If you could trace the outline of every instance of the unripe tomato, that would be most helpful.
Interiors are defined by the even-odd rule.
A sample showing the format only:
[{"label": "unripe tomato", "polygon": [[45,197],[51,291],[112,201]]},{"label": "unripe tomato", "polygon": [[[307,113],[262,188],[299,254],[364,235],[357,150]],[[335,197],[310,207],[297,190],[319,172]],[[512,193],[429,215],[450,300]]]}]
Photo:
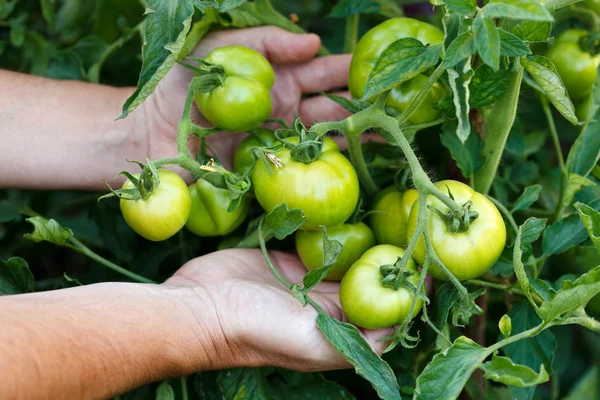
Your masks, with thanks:
[{"label": "unripe tomato", "polygon": [[582,4],[587,8],[590,10],[594,11],[595,13],[600,14],[600,0],[586,0],[581,3]]},{"label": "unripe tomato", "polygon": [[418,197],[417,191],[413,189],[408,190],[402,193],[397,188],[392,186],[379,193],[375,199],[371,211],[373,212],[369,217],[369,223],[375,235],[378,244],[391,244],[400,247],[406,247],[410,238],[407,238],[407,223],[411,208],[414,202]]},{"label": "unripe tomato", "polygon": [[234,168],[235,172],[241,175],[245,174],[251,167],[254,161],[254,156],[251,150],[254,147],[270,147],[274,145],[278,142],[273,132],[267,129],[258,128],[255,132],[241,141],[236,150],[234,156]]},{"label": "unripe tomato", "polygon": [[230,193],[225,189],[217,188],[210,183],[203,179],[198,179],[195,183],[189,186],[189,190],[192,206],[186,228],[196,235],[204,237],[221,236],[226,235],[230,233],[240,226],[247,216],[250,202],[250,198],[246,197],[243,198],[240,205],[233,212],[228,212],[228,207],[231,201]]},{"label": "unripe tomato", "polygon": [[[378,58],[389,45],[401,38],[414,38],[426,45],[434,45],[442,43],[444,39],[444,33],[433,25],[417,20],[409,18],[400,17],[390,19],[376,26],[366,33],[357,44],[350,66],[348,86],[353,98],[362,98],[368,77],[375,65]],[[392,89],[386,105],[392,108],[399,114],[407,108],[410,103],[416,96],[427,79],[427,76],[419,75],[411,80],[403,83]],[[444,88],[436,83],[422,103],[409,118],[409,122],[416,124],[430,122],[440,117],[441,112],[432,107],[446,94]]]},{"label": "unripe tomato", "polygon": [[[450,233],[447,225],[438,214],[431,210],[429,212],[429,229],[433,247],[439,258],[449,270],[460,280],[474,279],[488,271],[494,264],[500,256],[504,248],[506,239],[506,228],[500,213],[493,203],[484,196],[463,183],[457,181],[447,180],[436,183],[436,187],[447,195],[449,189],[456,201],[461,206],[468,201],[472,201],[471,211],[475,211],[480,215],[469,224],[468,230],[464,232]],[[416,229],[420,202],[416,201],[411,210],[408,223],[408,237],[412,237]],[[416,261],[421,265],[425,262],[426,248],[422,235],[412,254]],[[441,201],[430,194],[427,200],[428,205],[435,207],[443,213],[448,213],[448,209]],[[427,271],[437,279],[447,279],[445,273],[436,265],[432,263]]]},{"label": "unripe tomato", "polygon": [[[173,172],[165,170],[159,170],[159,184],[146,199],[132,200],[120,199],[120,209],[127,224],[139,235],[151,241],[160,241],[168,239],[180,230],[185,224],[190,214],[191,201],[186,184],[180,176]],[[135,185],[128,179],[123,185],[121,189],[132,189]]]},{"label": "unripe tomato", "polygon": [[274,83],[274,72],[267,59],[254,50],[240,46],[229,46],[216,49],[209,53],[204,60],[209,63],[223,66],[226,76],[223,85],[215,87],[211,92],[198,94],[194,99],[204,117],[217,127],[234,132],[242,132],[255,128],[268,118],[272,110],[272,104],[269,92]]},{"label": "unripe tomato", "polygon": [[[343,249],[337,260],[330,268],[324,280],[338,281],[342,279],[346,272],[352,265],[357,260],[369,249],[375,245],[375,238],[370,228],[365,223],[358,223],[356,224],[344,224],[328,229],[327,233],[329,240],[337,240],[343,245]],[[296,234],[296,248],[303,263],[309,271],[314,269],[319,268],[323,265],[323,257],[324,253],[323,244],[323,233],[320,229],[313,231],[298,231]]]},{"label": "unripe tomato", "polygon": [[[293,159],[287,147],[273,154],[281,163],[281,167],[277,169],[272,164],[272,177],[262,161],[255,165],[252,180],[256,197],[261,206],[268,212],[272,211],[278,204],[285,203],[291,208],[300,208],[308,221],[299,228],[303,230],[316,230],[321,225],[329,227],[344,223],[354,213],[359,197],[359,184],[357,175],[350,161],[341,154],[337,145],[331,138],[323,137],[323,149],[318,159],[308,164]],[[292,137],[285,140],[291,143],[298,143],[298,137]]]},{"label": "unripe tomato", "polygon": [[576,29],[571,29],[566,31],[557,38],[555,44],[551,47],[546,56],[555,65],[556,69],[567,89],[570,97],[573,99],[583,99],[591,94],[593,85],[597,79],[597,68],[600,62],[600,58],[592,55],[582,49],[579,42],[582,36],[587,35],[587,31]]},{"label": "unripe tomato", "polygon": [[[340,288],[340,301],[343,309],[349,321],[358,326],[368,329],[377,329],[389,327],[400,324],[409,316],[410,308],[415,294],[404,287],[397,290],[382,286],[381,282],[382,276],[379,268],[384,265],[393,265],[404,255],[404,249],[391,245],[378,245],[369,250],[358,260],[352,266],[342,280]],[[415,261],[411,257],[404,271],[414,273],[406,279],[416,288],[420,275],[416,268]],[[416,316],[422,307],[422,301],[418,298],[412,317]]]}]

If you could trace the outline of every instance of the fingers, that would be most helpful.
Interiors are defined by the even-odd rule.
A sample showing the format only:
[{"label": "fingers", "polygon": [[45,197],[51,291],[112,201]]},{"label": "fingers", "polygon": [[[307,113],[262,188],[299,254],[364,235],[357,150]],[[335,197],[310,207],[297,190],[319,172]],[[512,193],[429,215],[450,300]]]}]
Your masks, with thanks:
[{"label": "fingers", "polygon": [[213,49],[220,47],[232,45],[242,46],[254,49],[262,54],[273,63],[279,63],[284,64],[305,62],[313,58],[319,51],[321,44],[320,38],[314,34],[298,34],[289,32],[277,27],[271,26],[264,26],[238,30],[230,30],[211,33],[204,38],[200,45],[193,52],[193,56],[203,58]]},{"label": "fingers", "polygon": [[[310,125],[316,122],[323,121],[338,121],[348,117],[351,113],[343,108],[333,101],[324,96],[315,96],[303,100],[300,104],[298,112],[305,124]],[[349,92],[342,92],[340,93],[335,93],[336,95],[350,98]]]},{"label": "fingers", "polygon": [[390,335],[394,332],[392,328],[384,328],[386,329],[370,330],[362,329],[363,336],[376,353],[380,355],[382,354],[389,344],[389,341],[378,341],[382,338]]},{"label": "fingers", "polygon": [[342,55],[333,55],[324,57],[316,58],[306,63],[296,66],[290,68],[290,70],[303,93],[316,93],[333,89],[346,87],[347,84],[351,55],[346,54]]}]

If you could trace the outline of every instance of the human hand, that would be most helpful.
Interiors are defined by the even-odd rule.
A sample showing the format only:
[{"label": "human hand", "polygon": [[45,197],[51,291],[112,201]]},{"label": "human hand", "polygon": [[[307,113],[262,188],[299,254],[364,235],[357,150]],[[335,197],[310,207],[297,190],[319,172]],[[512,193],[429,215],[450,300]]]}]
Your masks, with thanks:
[{"label": "human hand", "polygon": [[[162,286],[188,290],[176,290],[177,294],[187,293],[182,299],[192,314],[190,320],[197,321],[199,335],[210,336],[219,356],[212,368],[221,368],[247,366],[274,366],[303,371],[316,371],[349,368],[349,364],[327,341],[316,326],[317,313],[311,306],[303,307],[275,277],[269,269],[259,250],[232,249],[209,254],[191,261],[184,266]],[[332,317],[345,320],[339,301],[339,283],[323,282],[310,292],[310,296]],[[306,270],[295,255],[274,251],[270,255],[274,264],[285,279],[292,283],[301,282]],[[376,340],[389,334],[392,330],[361,331],[374,350],[381,354],[387,344]],[[206,321],[215,321],[219,324],[210,324]]]},{"label": "human hand", "polygon": [[[271,91],[273,106],[272,118],[283,118],[289,122],[293,121],[295,114],[299,115],[305,123],[309,124],[315,121],[342,119],[348,115],[346,111],[324,96],[303,97],[303,95],[316,93],[346,86],[351,55],[336,55],[314,58],[318,52],[321,44],[319,37],[313,34],[294,34],[272,26],[215,32],[206,36],[190,56],[203,58],[215,48],[231,45],[240,45],[257,50],[271,62],[275,72],[275,84]],[[156,90],[140,108],[137,112],[143,115],[145,137],[140,140],[146,145],[136,146],[147,152],[139,159],[154,159],[176,156],[175,139],[189,84],[193,76],[193,72],[176,64],[158,86]],[[207,143],[214,154],[226,167],[230,167],[233,153],[242,136],[238,134],[220,134],[208,138]],[[200,125],[209,126],[193,106],[193,120]],[[347,91],[337,94],[348,96]]]}]

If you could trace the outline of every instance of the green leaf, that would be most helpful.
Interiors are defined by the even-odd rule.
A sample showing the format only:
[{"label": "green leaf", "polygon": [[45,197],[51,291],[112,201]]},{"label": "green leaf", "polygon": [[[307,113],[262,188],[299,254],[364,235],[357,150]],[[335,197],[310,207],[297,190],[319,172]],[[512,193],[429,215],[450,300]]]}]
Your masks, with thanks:
[{"label": "green leaf", "polygon": [[410,79],[424,72],[431,67],[435,66],[439,60],[442,52],[442,45],[436,45],[427,47],[418,40],[414,38],[402,38],[392,43],[382,52],[369,76],[365,85],[364,95],[361,100],[365,101]]},{"label": "green leaf", "polygon": [[62,283],[63,288],[67,288],[74,287],[83,286],[83,284],[76,279],[74,278],[69,277],[65,272],[63,275],[63,285]]},{"label": "green leaf", "polygon": [[347,110],[353,113],[356,113],[365,109],[369,107],[372,103],[362,101],[355,99],[350,100],[345,97],[323,92],[322,94],[342,107]]},{"label": "green leaf", "polygon": [[575,213],[565,218],[554,223],[547,228],[544,234],[542,245],[544,255],[549,256],[555,254],[560,254],[568,250],[573,247],[578,245],[586,240],[588,236],[586,229],[583,223]]},{"label": "green leaf", "polygon": [[551,22],[554,20],[551,14],[542,4],[539,0],[490,0],[490,2],[483,8],[482,13],[489,18],[507,18],[519,20],[538,21],[547,21]]},{"label": "green leaf", "polygon": [[563,400],[592,400],[600,398],[600,382],[598,370],[598,366],[594,365],[579,379],[571,389],[568,394]]},{"label": "green leaf", "polygon": [[6,261],[0,257],[0,295],[9,295],[33,292],[34,290],[35,281],[33,276],[26,261],[19,257],[12,257]]},{"label": "green leaf", "polygon": [[0,201],[0,223],[15,221],[19,221],[22,218],[20,210],[20,206],[15,202],[8,199]]},{"label": "green leaf", "polygon": [[461,142],[465,143],[470,134],[471,128],[469,117],[469,113],[470,109],[469,104],[469,98],[470,94],[469,90],[469,86],[474,73],[471,67],[470,57],[469,59],[458,64],[456,68],[447,70],[449,80],[449,84],[452,90],[453,96],[453,103],[455,108],[456,116],[458,124],[456,129],[456,133]]},{"label": "green leaf", "polygon": [[513,263],[516,275],[520,285],[525,294],[531,303],[534,303],[530,293],[530,283],[524,268],[524,265],[522,260],[523,252],[527,248],[540,237],[546,226],[546,219],[541,219],[533,217],[526,220],[524,224],[519,227],[519,230],[515,241],[513,253]]},{"label": "green leaf", "polygon": [[240,6],[245,3],[246,3],[247,0],[223,0],[219,1],[213,0],[216,4],[218,7],[218,11],[222,13],[224,13],[236,8]]},{"label": "green leaf", "polygon": [[540,193],[542,189],[542,186],[538,184],[526,187],[524,191],[515,202],[511,211],[511,213],[521,210],[525,210],[527,209],[538,200]]},{"label": "green leaf", "polygon": [[513,28],[512,33],[527,42],[546,42],[551,32],[552,24],[548,22],[530,21],[529,22],[525,22]]},{"label": "green leaf", "polygon": [[443,0],[443,2],[449,10],[450,10],[465,16],[471,16],[475,13],[476,9],[476,0]]},{"label": "green leaf", "polygon": [[443,64],[445,68],[452,68],[460,62],[470,57],[476,52],[475,44],[472,33],[473,32],[467,31],[461,34],[455,39],[451,43],[446,50],[444,57]]},{"label": "green leaf", "polygon": [[462,143],[456,134],[456,129],[454,124],[449,124],[447,123],[440,138],[442,143],[450,152],[452,157],[456,162],[464,177],[468,178],[474,174],[477,170],[483,166],[484,162],[482,155],[483,143],[479,136],[475,134],[471,134],[468,138],[465,143]]},{"label": "green leaf", "polygon": [[493,104],[503,96],[513,76],[511,71],[504,69],[500,69],[494,72],[489,66],[482,64],[476,70],[469,86],[470,95],[469,102],[471,107],[484,107]]},{"label": "green leaf", "polygon": [[567,313],[585,305],[592,298],[600,293],[600,266],[599,266],[580,276],[574,281],[564,279],[562,287],[551,300],[543,303],[538,310],[538,314],[545,322],[551,322],[563,314]]},{"label": "green leaf", "polygon": [[583,187],[588,186],[593,186],[595,183],[582,176],[575,174],[571,173],[568,177],[567,184],[563,191],[561,201],[561,207],[565,208],[571,205],[574,197],[576,193],[580,191]]},{"label": "green leaf", "polygon": [[173,389],[169,383],[168,381],[165,381],[160,384],[156,390],[156,400],[175,400],[175,394]]},{"label": "green leaf", "polygon": [[549,376],[545,369],[543,363],[540,367],[540,372],[538,373],[526,366],[515,364],[510,358],[493,355],[491,362],[486,362],[482,368],[485,371],[484,378],[489,379],[502,384],[520,387],[530,387],[549,381]]},{"label": "green leaf", "polygon": [[501,56],[516,57],[525,56],[531,54],[531,51],[528,45],[520,38],[500,28],[498,29],[501,42],[501,46],[500,53]]},{"label": "green leaf", "polygon": [[270,379],[269,382],[272,392],[277,394],[276,398],[288,400],[308,400],[312,399],[325,400],[355,400],[354,396],[336,382],[325,379],[321,373],[305,373],[282,369],[278,369],[274,375],[274,379]]},{"label": "green leaf", "polygon": [[[551,375],[554,355],[557,345],[555,337],[550,330],[546,329],[533,337],[521,340],[503,347],[502,352],[515,363],[526,366],[533,369],[538,369],[542,363],[546,371]],[[525,302],[521,302],[514,305],[508,315],[510,316],[513,330],[513,336],[539,325],[541,321],[532,306]],[[535,391],[535,387],[525,388],[521,388],[510,386],[511,399],[527,400],[532,398]]]},{"label": "green leaf", "polygon": [[304,276],[302,292],[305,294],[324,279],[328,272],[330,267],[336,262],[344,247],[340,241],[329,239],[327,235],[327,229],[325,226],[321,226],[323,233],[323,263],[321,267],[311,270]]},{"label": "green leaf", "polygon": [[472,315],[481,315],[483,311],[474,301],[484,293],[483,289],[468,293],[468,301],[462,301],[462,296],[451,283],[446,283],[436,290],[436,323],[439,329],[443,328],[447,321],[449,315],[451,319],[452,326],[462,326],[468,324]]},{"label": "green leaf", "polygon": [[451,347],[442,352],[435,355],[432,360],[424,369],[417,379],[417,385],[415,391],[415,398],[422,400],[437,400],[456,399],[459,395],[471,375],[481,364],[487,356],[487,350],[468,338],[461,336],[455,340]]},{"label": "green leaf", "polygon": [[495,71],[499,69],[500,63],[500,51],[501,45],[499,32],[493,20],[485,17],[481,13],[474,19],[472,28],[475,41],[475,46],[483,62],[489,66]]},{"label": "green leaf", "polygon": [[354,367],[357,374],[368,380],[376,391],[380,398],[388,400],[401,400],[400,389],[393,371],[388,364],[375,353],[355,326],[337,320],[320,312],[317,318],[317,325],[323,334],[338,352]]},{"label": "green leaf", "polygon": [[248,400],[268,400],[272,398],[268,386],[266,375],[272,371],[272,368],[237,368],[221,370],[217,382],[225,399]]},{"label": "green leaf", "polygon": [[26,221],[31,223],[34,227],[34,231],[30,234],[25,234],[24,237],[35,242],[47,241],[56,245],[63,246],[67,244],[67,240],[73,236],[73,232],[67,228],[63,228],[56,220],[52,219],[49,220],[42,217],[37,216],[35,217],[27,218]]},{"label": "green leaf", "polygon": [[146,16],[144,32],[144,43],[142,47],[142,67],[136,89],[123,106],[120,119],[124,118],[142,103],[146,98],[152,94],[160,81],[172,67],[184,45],[186,36],[190,29],[194,8],[191,2],[146,0]]},{"label": "green leaf", "polygon": [[595,246],[599,253],[600,251],[600,213],[594,209],[585,204],[579,202],[575,204],[575,208],[577,209],[579,216],[587,230],[588,234]]},{"label": "green leaf", "polygon": [[359,14],[379,14],[381,9],[380,5],[377,1],[371,0],[342,0],[333,7],[328,17],[333,18],[343,18],[347,16]]},{"label": "green leaf", "polygon": [[543,56],[533,56],[521,57],[521,63],[525,69],[531,76],[533,80],[540,90],[544,93],[559,112],[570,122],[575,125],[579,124],[575,113],[575,109],[569,97],[566,89],[552,62]]},{"label": "green leaf", "polygon": [[294,232],[307,221],[301,209],[289,209],[286,203],[282,203],[277,206],[269,213],[265,217],[265,229],[262,234],[268,237],[269,233],[276,237],[278,240],[282,240],[286,237]]}]

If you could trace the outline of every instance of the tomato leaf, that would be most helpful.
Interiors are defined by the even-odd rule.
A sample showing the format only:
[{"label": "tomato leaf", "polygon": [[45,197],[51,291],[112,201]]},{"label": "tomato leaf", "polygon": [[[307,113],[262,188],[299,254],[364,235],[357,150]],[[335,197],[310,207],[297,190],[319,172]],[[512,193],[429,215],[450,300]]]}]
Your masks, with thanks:
[{"label": "tomato leaf", "polygon": [[468,324],[472,315],[479,315],[483,314],[483,310],[475,303],[475,299],[481,296],[486,291],[483,289],[468,293],[468,301],[462,301],[461,295],[451,283],[444,283],[436,292],[436,301],[437,305],[436,318],[436,324],[440,330],[446,323],[449,315],[453,326],[465,326],[462,324]]},{"label": "tomato leaf", "polygon": [[539,0],[492,0],[482,9],[482,13],[489,18],[507,18],[519,20],[538,21],[552,21],[554,20],[551,14]]},{"label": "tomato leaf", "polygon": [[574,196],[584,187],[589,186],[593,186],[596,184],[588,179],[582,176],[575,174],[569,174],[566,187],[563,190],[561,200],[561,207],[566,208],[572,204]]},{"label": "tomato leaf", "polygon": [[271,235],[275,236],[278,240],[282,240],[286,237],[294,232],[307,221],[301,209],[296,208],[292,209],[289,209],[287,204],[283,203],[277,206],[269,213],[265,217],[265,229],[263,232],[263,236],[267,237]]},{"label": "tomato leaf", "polygon": [[475,54],[476,50],[472,32],[466,31],[461,34],[453,40],[446,50],[443,62],[444,67],[451,68],[458,64],[461,61]]},{"label": "tomato leaf", "polygon": [[515,364],[510,358],[494,355],[491,361],[485,363],[482,368],[485,373],[484,378],[507,385],[519,387],[530,387],[549,381],[549,376],[542,363],[538,373],[526,366]]},{"label": "tomato leaf", "polygon": [[361,14],[379,14],[381,9],[380,5],[377,1],[373,0],[342,0],[333,7],[328,17],[333,18],[343,18],[347,16]]},{"label": "tomato leaf", "polygon": [[508,32],[503,29],[499,28],[498,30],[501,42],[500,55],[503,56],[515,57],[524,56],[531,54],[531,51],[528,45],[520,38]]},{"label": "tomato leaf", "polygon": [[513,76],[511,71],[504,69],[500,69],[494,72],[489,66],[482,64],[477,68],[469,85],[470,96],[469,103],[471,107],[484,107],[494,103],[503,96],[506,91],[507,87]]},{"label": "tomato leaf", "polygon": [[542,186],[538,184],[526,187],[524,191],[514,203],[511,213],[521,210],[525,210],[527,209],[538,200],[540,193],[542,189]]},{"label": "tomato leaf", "polygon": [[33,292],[35,282],[33,276],[26,261],[19,257],[12,257],[5,261],[4,259],[0,258],[0,295],[9,295]]},{"label": "tomato leaf", "polygon": [[489,66],[495,71],[499,70],[500,62],[500,51],[501,47],[500,36],[498,29],[492,19],[484,17],[483,14],[480,14],[474,19],[472,28],[475,41],[475,46],[483,62]]},{"label": "tomato leaf", "polygon": [[454,399],[458,397],[469,378],[472,374],[481,364],[487,356],[487,350],[476,343],[467,337],[461,336],[455,340],[453,344],[443,352],[435,355],[430,363],[428,363],[421,374],[417,379],[417,385],[415,391],[415,398],[422,400],[439,400]]},{"label": "tomato leaf", "polygon": [[272,398],[272,394],[270,393],[266,376],[273,369],[268,367],[266,368],[238,368],[221,370],[218,377],[217,382],[221,390],[223,398],[228,399],[241,399],[268,400]]},{"label": "tomato leaf", "polygon": [[320,93],[325,96],[339,105],[345,109],[353,113],[356,113],[365,109],[369,107],[371,103],[355,99],[350,100],[343,96],[339,96],[324,92]]},{"label": "tomato leaf", "polygon": [[588,237],[586,229],[583,223],[575,213],[565,218],[557,221],[548,227],[544,233],[542,245],[544,255],[549,256],[555,254],[560,254],[585,241]]},{"label": "tomato leaf", "polygon": [[303,277],[303,284],[302,293],[306,294],[315,286],[323,280],[329,271],[330,267],[336,262],[344,247],[339,241],[335,240],[329,239],[327,235],[327,229],[325,226],[321,226],[323,233],[323,263],[321,267],[311,270]]},{"label": "tomato leaf", "polygon": [[570,390],[568,394],[564,399],[565,400],[596,399],[600,397],[600,388],[598,376],[598,366],[594,365],[580,378]]},{"label": "tomato leaf", "polygon": [[514,27],[512,31],[513,34],[527,42],[546,42],[551,32],[552,24],[548,22],[528,21]]},{"label": "tomato leaf", "polygon": [[169,383],[168,381],[163,381],[158,387],[156,390],[156,400],[175,400],[175,394],[173,389]]},{"label": "tomato leaf", "polygon": [[67,228],[63,228],[56,220],[52,219],[49,220],[45,218],[37,216],[29,218],[25,220],[34,226],[34,231],[30,234],[25,234],[24,237],[35,242],[47,241],[56,245],[63,246],[67,244],[67,240],[73,236],[73,232]]},{"label": "tomato leaf", "polygon": [[600,293],[600,266],[599,266],[580,276],[574,281],[564,279],[562,288],[558,291],[552,299],[543,303],[538,310],[539,316],[546,322],[551,322],[563,314],[567,313],[587,304],[590,299]]},{"label": "tomato leaf", "polygon": [[533,217],[526,220],[524,224],[520,226],[515,242],[513,252],[513,263],[518,281],[523,291],[527,297],[531,304],[535,304],[531,296],[530,289],[530,283],[526,273],[522,258],[524,250],[531,254],[530,248],[532,243],[539,239],[546,226],[546,219],[541,219]]},{"label": "tomato leaf", "polygon": [[335,319],[326,314],[319,312],[317,319],[317,325],[323,334],[338,352],[354,367],[357,374],[368,380],[376,391],[380,398],[388,400],[401,400],[400,389],[393,371],[388,364],[375,353],[355,326]]},{"label": "tomato leaf", "polygon": [[443,4],[445,4],[448,9],[455,12],[465,16],[470,16],[474,14],[476,9],[476,0],[443,0]]},{"label": "tomato leaf", "polygon": [[480,137],[475,134],[471,134],[465,142],[461,142],[456,133],[456,124],[446,123],[441,136],[441,142],[450,152],[452,157],[456,162],[464,177],[468,178],[473,175],[476,171],[484,165],[485,160],[482,155],[483,143]]},{"label": "tomato leaf", "polygon": [[600,213],[596,210],[592,208],[585,204],[579,202],[575,204],[575,208],[577,209],[579,216],[587,230],[588,234],[595,246],[600,254]]},{"label": "tomato leaf", "polygon": [[378,58],[374,67],[369,76],[365,85],[364,94],[361,100],[365,101],[384,92],[403,82],[413,78],[422,73],[431,67],[435,66],[439,60],[442,52],[442,45],[436,45],[427,47],[418,40],[414,38],[403,38],[394,42],[387,47]]},{"label": "tomato leaf", "polygon": [[567,90],[551,61],[544,57],[535,55],[521,58],[521,63],[527,72],[528,72],[540,91],[545,94],[558,111],[570,122],[574,125],[578,125],[578,120],[575,114],[575,109],[571,100],[568,95]]},{"label": "tomato leaf", "polygon": [[470,58],[458,64],[456,69],[447,69],[449,83],[453,93],[453,103],[455,108],[458,125],[457,123],[456,133],[461,142],[465,143],[469,136],[471,128],[469,117],[469,113],[470,109],[469,104],[469,85],[474,73],[471,67]]}]

